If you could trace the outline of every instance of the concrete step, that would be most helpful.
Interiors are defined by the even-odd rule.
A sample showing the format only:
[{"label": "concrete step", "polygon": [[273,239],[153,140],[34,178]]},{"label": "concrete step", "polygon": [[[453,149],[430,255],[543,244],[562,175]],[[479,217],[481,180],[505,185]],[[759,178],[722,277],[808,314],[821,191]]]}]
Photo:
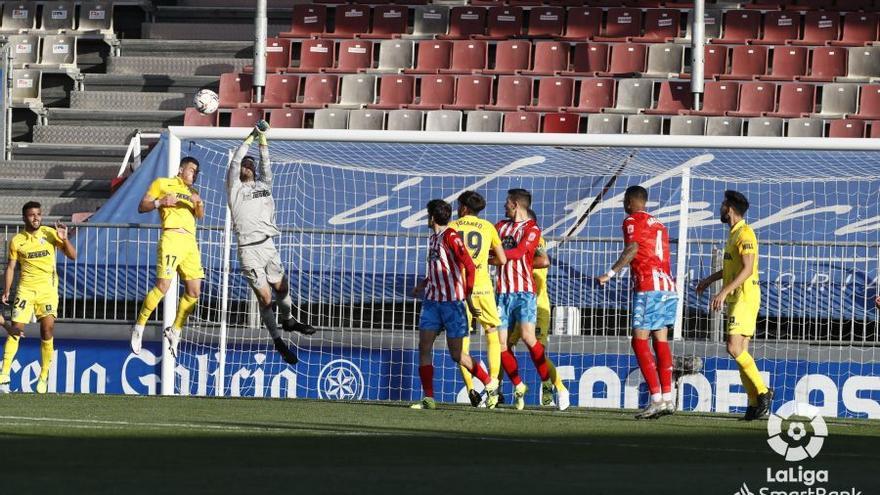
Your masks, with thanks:
[{"label": "concrete step", "polygon": [[[142,23],[142,37],[148,39],[185,40],[207,40],[246,41],[254,39],[254,23],[231,23],[227,24],[219,23],[156,22],[156,23]],[[270,37],[275,36],[290,29],[290,21],[283,23],[270,23],[267,27],[267,33]]]},{"label": "concrete step", "polygon": [[57,217],[68,218],[74,213],[95,211],[106,202],[106,198],[78,198],[24,195],[2,195],[0,198],[0,215],[7,216],[17,216],[20,222],[21,216],[21,209],[22,205],[29,201],[35,200],[41,203],[43,214],[52,217]]},{"label": "concrete step", "polygon": [[109,195],[110,187],[110,180],[103,179],[99,180],[67,179],[29,179],[17,178],[15,179],[4,179],[0,185],[0,195],[25,195],[29,193],[44,196],[105,198]]},{"label": "concrete step", "polygon": [[179,110],[156,110],[152,111],[140,110],[93,110],[52,108],[47,110],[47,117],[50,125],[101,126],[114,126],[131,127],[141,129],[153,129],[162,128],[172,125],[183,125],[184,112]]},{"label": "concrete step", "polygon": [[101,111],[109,109],[131,111],[153,111],[157,110],[176,111],[182,111],[190,105],[193,93],[163,92],[99,91],[72,91],[70,109],[89,110],[96,110]]},{"label": "concrete step", "polygon": [[[227,4],[222,5],[206,6],[195,6],[183,5],[167,6],[163,5],[157,6],[155,12],[156,20],[160,22],[190,22],[194,23],[207,22],[215,23],[224,21],[253,24],[255,13],[254,3],[249,6],[243,5]],[[290,24],[293,12],[292,3],[285,6],[271,6],[267,8],[267,18],[269,23]]]},{"label": "concrete step", "polygon": [[201,58],[191,57],[181,58],[159,57],[133,57],[121,56],[108,59],[107,74],[126,75],[158,75],[219,76],[224,73],[241,71],[244,66],[249,65],[252,61],[248,59],[228,58]]},{"label": "concrete step", "polygon": [[11,148],[13,159],[18,160],[56,161],[62,159],[66,161],[112,163],[118,167],[126,153],[128,145],[105,144],[101,145],[44,143],[18,142],[13,142]]},{"label": "concrete step", "polygon": [[81,162],[61,161],[19,160],[2,160],[0,164],[0,180],[4,181],[9,179],[24,180],[30,179],[65,180],[104,180],[108,181],[116,176],[119,168],[119,164]]},{"label": "concrete step", "polygon": [[144,39],[128,39],[120,41],[121,56],[180,57],[216,57],[253,59],[253,40],[245,41],[187,40]]},{"label": "concrete step", "polygon": [[33,143],[52,144],[108,145],[120,145],[127,146],[132,136],[139,130],[143,132],[161,132],[160,128],[150,129],[140,129],[133,127],[107,126],[99,126],[93,125],[87,126],[65,125],[39,125],[34,128]]},{"label": "concrete step", "polygon": [[193,94],[199,90],[205,88],[217,91],[219,87],[219,76],[207,76],[203,75],[195,76],[171,75],[127,74],[84,74],[84,86],[87,91],[120,91],[143,92],[171,92]]}]

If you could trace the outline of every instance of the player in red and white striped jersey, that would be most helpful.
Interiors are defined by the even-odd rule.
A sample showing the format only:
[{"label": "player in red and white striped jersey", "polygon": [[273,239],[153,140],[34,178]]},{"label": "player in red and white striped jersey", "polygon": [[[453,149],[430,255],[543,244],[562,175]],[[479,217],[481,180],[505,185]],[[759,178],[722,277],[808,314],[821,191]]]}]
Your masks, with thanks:
[{"label": "player in red and white striped jersey", "polygon": [[453,360],[470,371],[472,375],[481,381],[489,394],[497,394],[498,379],[489,377],[487,372],[462,349],[463,338],[468,335],[468,330],[466,302],[472,314],[478,317],[480,313],[472,304],[470,298],[473,289],[476,269],[471,257],[458,233],[448,225],[452,212],[451,206],[443,200],[435,199],[427,204],[428,226],[433,232],[429,240],[428,265],[427,277],[415,288],[414,295],[424,294],[419,323],[420,332],[419,347],[419,373],[424,393],[423,399],[411,407],[418,409],[435,409],[433,382],[433,344],[440,331],[446,331],[448,349]]},{"label": "player in red and white striped jersey", "polygon": [[498,271],[497,292],[498,306],[501,323],[502,367],[510,378],[515,387],[515,404],[517,409],[524,409],[524,397],[527,390],[518,373],[518,365],[515,355],[507,346],[507,333],[519,324],[522,340],[528,348],[542,382],[550,379],[543,345],[536,338],[537,307],[533,271],[533,262],[541,236],[541,232],[536,223],[529,216],[528,211],[531,205],[531,195],[526,189],[510,189],[505,204],[506,219],[496,224],[507,259]]},{"label": "player in red and white striped jersey", "polygon": [[[630,186],[624,194],[624,209],[628,215],[623,222],[623,230],[625,246],[617,261],[607,273],[597,277],[598,282],[604,285],[623,267],[630,264],[633,289],[632,327],[633,331],[632,346],[651,395],[651,400],[646,409],[637,415],[639,419],[657,417],[674,412],[671,389],[672,381],[672,358],[667,338],[668,326],[674,325],[678,300],[674,281],[672,277],[669,250],[668,231],[662,223],[645,211],[648,198],[647,190],[640,186]],[[657,363],[648,346],[649,335],[653,337],[653,345],[657,358]]]}]

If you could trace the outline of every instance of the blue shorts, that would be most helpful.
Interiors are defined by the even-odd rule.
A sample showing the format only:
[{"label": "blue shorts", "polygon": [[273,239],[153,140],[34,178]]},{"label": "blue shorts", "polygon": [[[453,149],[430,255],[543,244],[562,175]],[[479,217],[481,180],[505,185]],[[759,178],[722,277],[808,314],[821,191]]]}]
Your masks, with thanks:
[{"label": "blue shorts", "polygon": [[663,329],[674,324],[677,310],[677,294],[674,292],[662,291],[645,291],[641,292],[634,292],[632,314],[632,329],[657,330]]},{"label": "blue shorts", "polygon": [[424,299],[421,310],[419,324],[419,329],[423,331],[439,332],[445,329],[447,337],[456,338],[460,338],[468,335],[468,324],[465,303],[462,301],[450,301],[442,302]]},{"label": "blue shorts", "polygon": [[500,329],[513,330],[517,323],[525,323],[536,324],[537,320],[537,309],[536,294],[528,292],[515,292],[498,294],[497,299],[497,304],[499,315],[501,322]]}]

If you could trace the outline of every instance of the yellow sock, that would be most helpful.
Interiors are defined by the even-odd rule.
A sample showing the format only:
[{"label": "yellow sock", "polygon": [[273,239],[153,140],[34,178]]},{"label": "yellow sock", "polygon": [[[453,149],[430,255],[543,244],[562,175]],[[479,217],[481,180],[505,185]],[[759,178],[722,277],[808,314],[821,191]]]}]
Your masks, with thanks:
[{"label": "yellow sock", "polygon": [[487,358],[489,366],[489,373],[490,377],[499,377],[501,373],[501,350],[499,336],[497,331],[486,334],[487,344]]},{"label": "yellow sock", "polygon": [[178,308],[175,320],[173,324],[174,328],[182,330],[188,318],[194,310],[198,301],[198,299],[185,294],[179,299]]},{"label": "yellow sock", "polygon": [[740,355],[736,357],[736,361],[739,366],[741,371],[751,383],[755,389],[758,395],[765,393],[769,390],[764,383],[753,357],[747,351],[743,351]]},{"label": "yellow sock", "polygon": [[[461,365],[460,364],[459,368],[467,389],[469,392],[474,389],[473,382],[470,370]],[[462,350],[463,354],[469,353],[470,341],[470,336],[464,336],[462,344]]]},{"label": "yellow sock", "polygon": [[20,337],[8,335],[6,341],[4,348],[2,368],[0,371],[0,375],[8,376],[10,373],[12,362],[18,350]]},{"label": "yellow sock", "polygon": [[747,392],[748,398],[748,406],[757,406],[758,404],[757,396],[758,396],[757,392],[754,386],[745,373],[740,369],[740,374],[742,383]]},{"label": "yellow sock", "polygon": [[54,348],[54,339],[52,338],[48,340],[41,340],[40,352],[41,356],[41,363],[40,380],[46,381],[48,377],[52,360]]},{"label": "yellow sock", "polygon": [[137,319],[137,324],[142,326],[146,324],[149,318],[164,296],[163,292],[154,286],[147,294],[144,300]]},{"label": "yellow sock", "polygon": [[549,357],[545,357],[548,368],[549,373],[549,377],[552,382],[557,390],[567,390],[562,380],[557,372],[555,365]]}]

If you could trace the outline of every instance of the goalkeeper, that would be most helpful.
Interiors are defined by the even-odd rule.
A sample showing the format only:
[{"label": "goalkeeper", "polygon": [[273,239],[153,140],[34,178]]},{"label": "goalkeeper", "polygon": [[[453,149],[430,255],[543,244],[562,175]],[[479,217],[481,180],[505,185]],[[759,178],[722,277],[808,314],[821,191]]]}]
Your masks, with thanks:
[{"label": "goalkeeper", "polygon": [[[296,331],[308,335],[315,333],[315,328],[299,322],[292,317],[292,301],[280,256],[272,239],[280,234],[275,222],[275,204],[272,195],[272,180],[266,135],[269,125],[261,119],[232,157],[227,174],[226,186],[233,227],[237,237],[241,270],[256,295],[259,302],[262,320],[273,340],[275,348],[287,363],[295,365],[298,361],[295,352],[286,345],[279,332],[272,303],[272,291],[279,309],[282,328],[286,331]],[[254,139],[259,140],[260,160],[260,169],[257,175],[254,158],[246,155]]]}]

